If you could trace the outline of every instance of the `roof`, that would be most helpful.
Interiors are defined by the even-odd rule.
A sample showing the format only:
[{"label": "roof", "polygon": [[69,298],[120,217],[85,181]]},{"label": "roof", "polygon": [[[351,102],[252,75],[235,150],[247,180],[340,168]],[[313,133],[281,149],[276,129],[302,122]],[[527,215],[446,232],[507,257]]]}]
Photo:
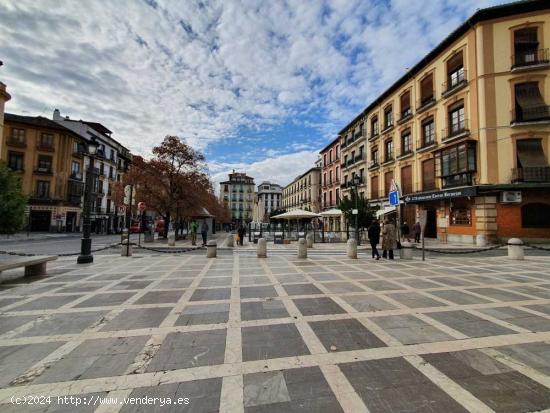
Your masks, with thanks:
[{"label": "roof", "polygon": [[451,33],[440,43],[416,64],[369,105],[340,131],[339,135],[344,133],[362,117],[379,105],[388,97],[421,71],[427,65],[475,25],[479,22],[526,13],[543,10],[550,9],[550,2],[547,0],[522,0],[514,2],[482,9],[477,11],[461,25]]},{"label": "roof", "polygon": [[113,132],[100,123],[96,122],[85,121],[81,120],[81,122],[89,126],[93,129],[100,133],[104,134],[109,136]]},{"label": "roof", "polygon": [[319,153],[321,154],[326,151],[337,143],[339,142],[340,137],[338,136],[334,139],[322,149],[321,149]]},{"label": "roof", "polygon": [[75,132],[63,126],[56,122],[44,117],[40,116],[27,116],[19,115],[8,113],[4,113],[4,121],[17,123],[43,128],[53,129],[67,133],[69,133],[74,136],[79,136]]}]

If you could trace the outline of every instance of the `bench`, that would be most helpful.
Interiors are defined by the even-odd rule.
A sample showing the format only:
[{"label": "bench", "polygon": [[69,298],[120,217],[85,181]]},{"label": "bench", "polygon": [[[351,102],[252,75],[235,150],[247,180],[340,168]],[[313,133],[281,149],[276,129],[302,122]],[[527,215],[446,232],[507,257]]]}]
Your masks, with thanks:
[{"label": "bench", "polygon": [[24,276],[37,276],[46,274],[46,266],[48,261],[57,260],[58,256],[34,256],[30,257],[6,255],[0,255],[0,276],[3,271],[23,267],[25,268]]}]

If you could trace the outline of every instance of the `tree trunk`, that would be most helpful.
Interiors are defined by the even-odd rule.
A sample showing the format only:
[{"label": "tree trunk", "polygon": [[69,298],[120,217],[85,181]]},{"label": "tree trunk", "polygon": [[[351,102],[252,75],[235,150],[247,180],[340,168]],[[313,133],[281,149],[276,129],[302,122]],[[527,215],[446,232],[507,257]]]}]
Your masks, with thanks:
[{"label": "tree trunk", "polygon": [[170,223],[170,213],[167,213],[165,217],[164,218],[164,224],[163,234],[163,238],[166,239],[168,235],[168,231]]}]

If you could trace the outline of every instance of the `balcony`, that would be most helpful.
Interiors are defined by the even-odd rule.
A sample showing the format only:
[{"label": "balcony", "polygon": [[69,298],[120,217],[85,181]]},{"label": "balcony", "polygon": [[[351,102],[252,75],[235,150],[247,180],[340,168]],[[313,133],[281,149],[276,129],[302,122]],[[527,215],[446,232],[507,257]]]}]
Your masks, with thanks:
[{"label": "balcony", "polygon": [[15,137],[8,137],[6,141],[6,143],[9,147],[10,146],[21,148],[26,148],[26,143],[24,139],[22,139]]},{"label": "balcony", "polygon": [[432,95],[430,96],[424,97],[420,100],[417,103],[417,110],[416,108],[417,113],[420,113],[435,105],[436,101],[435,96],[435,91],[432,91]]},{"label": "balcony", "polygon": [[367,140],[370,142],[375,141],[380,135],[378,131],[377,131],[374,133],[371,132],[368,136]]},{"label": "balcony", "polygon": [[401,112],[399,120],[397,122],[398,124],[402,124],[411,119],[413,114],[412,111],[412,109],[410,107]]},{"label": "balcony", "polygon": [[466,70],[460,70],[448,76],[448,80],[442,83],[442,97],[446,98],[451,95],[460,90],[468,84]]},{"label": "balcony", "polygon": [[469,122],[467,118],[457,123],[449,125],[449,127],[442,130],[442,142],[459,139],[468,136],[470,132],[469,129]]},{"label": "balcony", "polygon": [[442,188],[449,188],[463,186],[468,186],[472,185],[474,181],[473,178],[474,173],[470,172],[466,172],[447,176],[441,177],[442,183]]},{"label": "balcony", "polygon": [[540,122],[545,122],[550,121],[550,106],[544,105],[540,105],[524,109],[518,107],[512,111],[511,116],[512,121],[511,124],[515,125],[523,123]]},{"label": "balcony", "polygon": [[37,150],[49,152],[54,152],[55,150],[53,144],[42,143],[38,143],[36,147],[37,149]]},{"label": "balcony", "polygon": [[375,170],[375,169],[379,168],[380,164],[379,164],[378,160],[371,160],[368,167],[369,171]]},{"label": "balcony", "polygon": [[52,172],[51,167],[38,167],[34,172],[34,174],[41,175],[52,175]]},{"label": "balcony", "polygon": [[83,178],[82,173],[78,172],[72,172],[69,179],[77,181],[82,181]]},{"label": "balcony", "polygon": [[522,70],[533,69],[550,65],[550,57],[549,48],[534,50],[528,50],[512,56],[512,60],[511,71],[518,71]]},{"label": "balcony", "polygon": [[436,147],[437,145],[435,133],[427,139],[426,138],[418,139],[416,149],[419,153],[427,151]]},{"label": "balcony", "polygon": [[392,120],[392,123],[386,124],[384,128],[381,132],[381,134],[383,134],[388,132],[393,129],[394,125]]},{"label": "balcony", "polygon": [[384,156],[384,161],[382,162],[382,166],[390,164],[394,162],[395,160],[393,153],[389,153],[391,154],[386,154],[385,158]]},{"label": "balcony", "polygon": [[406,150],[402,150],[399,156],[397,156],[398,161],[399,160],[407,158],[413,155],[414,151],[413,153],[412,149],[404,149]]},{"label": "balcony", "polygon": [[536,167],[514,168],[513,167],[512,171],[511,183],[524,182],[550,183],[550,166],[544,166],[542,167]]},{"label": "balcony", "polygon": [[95,156],[96,158],[103,159],[105,158],[105,155],[104,150],[98,149]]}]

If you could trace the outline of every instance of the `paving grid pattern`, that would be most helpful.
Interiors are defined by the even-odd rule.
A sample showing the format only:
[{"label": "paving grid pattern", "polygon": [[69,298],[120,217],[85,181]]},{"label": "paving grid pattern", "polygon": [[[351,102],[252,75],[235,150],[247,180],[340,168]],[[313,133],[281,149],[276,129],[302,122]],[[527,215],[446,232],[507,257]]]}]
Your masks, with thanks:
[{"label": "paving grid pattern", "polygon": [[[51,276],[28,283],[20,279],[0,285],[0,411],[95,411],[102,412],[135,411],[262,412],[275,411],[350,412],[438,411],[515,412],[550,409],[550,259],[536,256],[520,263],[501,258],[455,257],[421,261],[373,261],[363,258],[353,260],[340,256],[316,256],[303,261],[287,255],[261,259],[237,253],[209,260],[197,255],[124,258],[102,255],[92,266],[77,266],[72,259],[51,262]],[[126,405],[76,406],[14,406],[9,398],[19,395],[77,395],[83,397],[190,397],[188,406],[136,406]]]}]

